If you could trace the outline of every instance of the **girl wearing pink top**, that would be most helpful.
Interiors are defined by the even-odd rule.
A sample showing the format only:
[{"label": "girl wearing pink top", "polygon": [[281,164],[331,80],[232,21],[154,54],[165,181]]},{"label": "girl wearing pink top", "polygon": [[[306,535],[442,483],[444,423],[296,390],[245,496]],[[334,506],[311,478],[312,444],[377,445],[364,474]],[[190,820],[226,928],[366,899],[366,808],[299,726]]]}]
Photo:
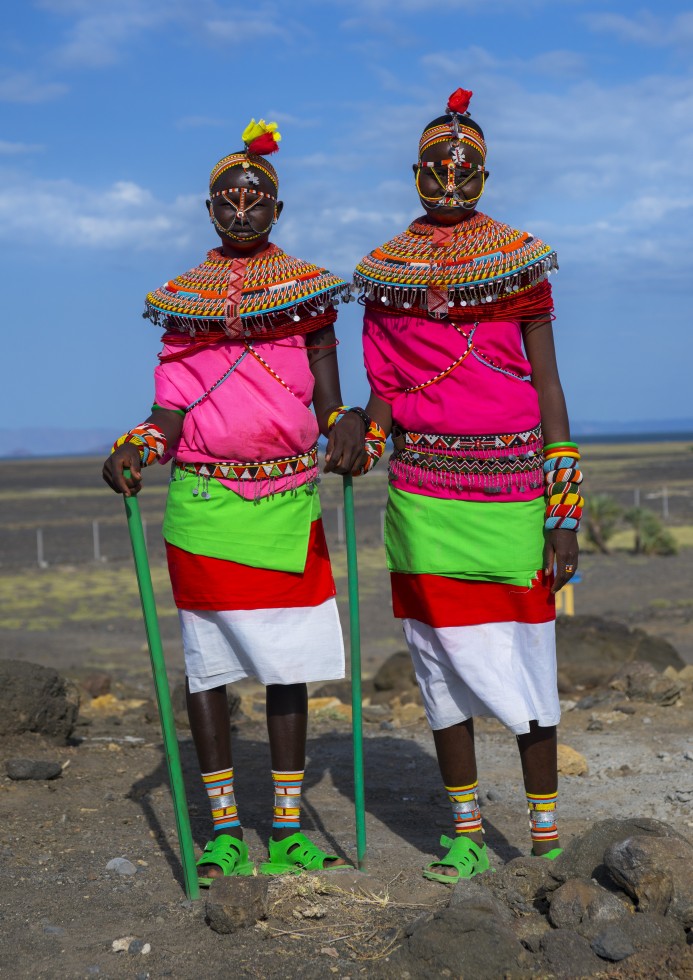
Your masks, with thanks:
[{"label": "girl wearing pink top", "polygon": [[282,212],[276,171],[265,155],[278,147],[277,125],[251,122],[243,135],[245,150],[225,156],[212,170],[207,210],[222,243],[199,265],[147,295],[145,316],[166,329],[155,375],[155,403],[148,420],[119,439],[104,466],[104,478],[117,493],[139,493],[142,464],[174,460],[163,528],[172,585],[182,628],[190,723],[211,808],[214,832],[198,863],[204,885],[219,875],[246,875],[254,873],[236,806],[226,684],[253,675],[266,685],[267,718],[275,795],[269,858],[259,869],[266,874],[324,869],[345,863],[321,850],[300,832],[301,787],[305,765],[307,682],[344,677],[344,654],[333,579],[320,516],[317,453],[318,433],[329,435],[325,469],[347,474],[365,461],[363,413],[342,407],[334,335],[337,301],[349,299],[350,287],[328,271],[290,256],[269,242],[270,231]]},{"label": "girl wearing pink top", "polygon": [[417,190],[425,213],[397,237],[369,253],[357,267],[356,280],[363,293],[365,362],[372,393],[366,412],[394,437],[385,533],[395,615],[401,619],[433,735],[442,777],[452,807],[455,836],[440,838],[448,853],[425,868],[425,876],[448,883],[489,868],[479,806],[473,715],[493,714],[517,736],[530,815],[532,854],[552,858],[560,852],[555,816],[557,790],[556,727],[560,715],[556,681],[554,595],[576,572],[580,474],[555,361],[551,322],[553,307],[548,277],[557,267],[556,254],[541,241],[475,211],[487,176],[484,134],[467,112],[471,92],[457,89],[443,114],[424,129],[414,170]]}]

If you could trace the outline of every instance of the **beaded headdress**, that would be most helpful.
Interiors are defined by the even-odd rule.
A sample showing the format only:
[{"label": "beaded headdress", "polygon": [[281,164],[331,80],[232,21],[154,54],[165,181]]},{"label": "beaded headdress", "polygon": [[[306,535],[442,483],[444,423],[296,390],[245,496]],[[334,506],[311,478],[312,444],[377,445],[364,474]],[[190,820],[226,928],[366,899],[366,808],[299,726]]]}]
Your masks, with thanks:
[{"label": "beaded headdress", "polygon": [[449,98],[446,106],[445,117],[442,121],[436,120],[423,131],[419,143],[419,159],[429,146],[442,142],[453,142],[453,144],[466,144],[476,149],[481,154],[482,162],[485,160],[487,149],[483,134],[479,126],[471,119],[467,111],[473,92],[459,88]]}]

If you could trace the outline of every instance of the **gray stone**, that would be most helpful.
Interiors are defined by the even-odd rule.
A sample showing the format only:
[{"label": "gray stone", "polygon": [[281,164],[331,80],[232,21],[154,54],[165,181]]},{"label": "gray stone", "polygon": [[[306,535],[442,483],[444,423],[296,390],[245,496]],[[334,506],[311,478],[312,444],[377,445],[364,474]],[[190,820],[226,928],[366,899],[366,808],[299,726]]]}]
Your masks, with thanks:
[{"label": "gray stone", "polygon": [[623,664],[637,660],[649,663],[660,671],[672,665],[678,670],[684,666],[682,659],[672,645],[660,638],[652,636],[639,629],[632,630],[621,623],[594,616],[564,616],[558,618],[556,626],[558,666],[562,677],[574,685],[589,687],[603,686]]},{"label": "gray stone", "polygon": [[669,824],[645,817],[636,817],[627,819],[612,818],[596,822],[586,832],[569,842],[565,847],[562,854],[551,863],[551,874],[561,882],[575,877],[594,878],[605,887],[613,889],[613,881],[604,864],[604,853],[612,844],[620,842],[631,836],[656,836],[684,840]]},{"label": "gray stone", "polygon": [[133,939],[130,943],[128,947],[128,952],[131,954],[135,954],[142,953],[145,945],[145,941],[140,939]]},{"label": "gray stone", "polygon": [[501,793],[494,789],[490,789],[486,792],[486,796],[489,802],[502,802],[503,796]]},{"label": "gray stone", "polygon": [[603,962],[592,950],[589,941],[575,931],[567,929],[557,929],[543,936],[541,944],[541,950],[547,964],[555,975],[562,980],[572,978],[581,978],[594,975],[603,971]]},{"label": "gray stone", "polygon": [[614,962],[618,962],[632,955],[636,950],[623,930],[618,925],[611,925],[592,940],[591,949],[601,958]]},{"label": "gray stone", "polygon": [[538,911],[544,913],[548,906],[547,896],[561,884],[553,875],[553,866],[555,862],[533,857],[519,857],[510,861],[495,874],[486,874],[472,880],[491,892],[499,902],[511,909],[516,914],[525,915]]},{"label": "gray stone", "polygon": [[427,919],[415,923],[409,927],[408,934],[402,945],[390,958],[390,964],[394,969],[393,976],[402,976],[406,970],[413,977],[437,977],[444,975],[460,976],[463,968],[465,977],[496,978],[516,974],[520,968],[529,966],[533,961],[529,954],[505,923],[497,920],[492,912],[479,909],[447,908]]},{"label": "gray stone", "polygon": [[573,929],[585,937],[592,938],[603,931],[605,926],[627,917],[632,914],[623,902],[612,893],[590,880],[582,878],[573,878],[552,893],[549,914],[549,920],[554,927],[559,928]]},{"label": "gray stone", "polygon": [[58,778],[62,772],[62,765],[58,762],[24,759],[12,759],[6,761],[6,772],[8,777],[13,780],[52,780]]},{"label": "gray stone", "polygon": [[479,877],[471,879],[461,879],[454,885],[448,907],[470,912],[476,912],[483,913],[495,918],[499,921],[512,922],[513,916],[512,911],[489,891],[481,886]]},{"label": "gray stone", "polygon": [[693,927],[693,845],[681,838],[646,837],[637,835],[615,843],[605,851],[604,862],[613,880],[637,902],[638,909],[677,916],[687,928]]},{"label": "gray stone", "polygon": [[111,859],[106,866],[106,870],[114,872],[122,876],[130,876],[136,874],[137,870],[135,866],[127,859],[122,857]]},{"label": "gray stone", "polygon": [[668,706],[675,703],[680,697],[684,687],[679,681],[660,673],[649,663],[636,661],[623,666],[610,681],[610,685],[613,689],[625,693],[630,699]]},{"label": "gray stone", "polygon": [[31,663],[11,660],[0,660],[0,735],[19,734],[35,732],[64,743],[71,736],[76,723],[79,707],[79,694],[76,686],[52,669]]},{"label": "gray stone", "polygon": [[417,687],[412,661],[408,651],[400,651],[391,655],[381,666],[373,677],[373,684],[376,692],[397,692]]},{"label": "gray stone", "polygon": [[216,879],[213,883],[206,904],[206,921],[215,932],[223,934],[232,933],[240,929],[254,926],[256,922],[267,917],[269,879],[265,877],[228,877]]},{"label": "gray stone", "polygon": [[655,948],[666,948],[678,945],[684,945],[686,941],[686,934],[681,923],[673,916],[663,916],[657,913],[639,912],[618,923],[619,929],[627,936],[637,951]]},{"label": "gray stone", "polygon": [[45,935],[50,935],[54,936],[61,937],[65,935],[65,929],[59,926],[56,926],[49,923],[43,923],[42,930]]}]

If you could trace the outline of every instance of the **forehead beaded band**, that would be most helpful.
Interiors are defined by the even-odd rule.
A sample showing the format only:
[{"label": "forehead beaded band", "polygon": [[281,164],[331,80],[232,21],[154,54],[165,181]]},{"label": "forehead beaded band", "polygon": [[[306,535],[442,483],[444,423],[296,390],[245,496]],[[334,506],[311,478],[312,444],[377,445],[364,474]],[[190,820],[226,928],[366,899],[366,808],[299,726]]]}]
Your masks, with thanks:
[{"label": "forehead beaded band", "polygon": [[213,199],[223,197],[232,191],[242,192],[247,195],[252,195],[258,198],[265,198],[276,202],[277,198],[275,196],[265,192],[257,191],[252,188],[244,187],[231,187],[210,193],[210,198]]}]

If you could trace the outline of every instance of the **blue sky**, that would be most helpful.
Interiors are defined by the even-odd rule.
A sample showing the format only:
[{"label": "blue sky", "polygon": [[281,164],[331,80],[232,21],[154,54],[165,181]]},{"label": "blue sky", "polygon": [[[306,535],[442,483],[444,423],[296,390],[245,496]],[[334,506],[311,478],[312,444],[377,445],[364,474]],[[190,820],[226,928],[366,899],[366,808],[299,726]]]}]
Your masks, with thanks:
[{"label": "blue sky", "polygon": [[[4,14],[0,53],[0,222],[6,355],[0,373],[6,408],[3,427],[52,426],[112,428],[114,436],[148,414],[159,331],[140,316],[146,291],[197,263],[216,241],[203,209],[208,174],[216,159],[239,146],[241,132],[251,116],[278,120],[284,138],[277,162],[285,207],[274,240],[289,251],[348,277],[361,255],[398,232],[419,212],[410,170],[422,126],[443,109],[449,93],[459,85],[473,90],[472,113],[485,129],[491,174],[481,210],[546,240],[558,250],[562,272],[553,280],[558,318],[555,327],[563,380],[573,418],[622,420],[690,417],[690,255],[693,208],[693,13],[687,3],[612,3],[587,0],[445,0],[373,0],[230,3],[212,0],[41,0],[12,4]],[[364,402],[366,387],[360,352],[360,307],[353,303],[339,315],[343,392],[350,403]]]}]

